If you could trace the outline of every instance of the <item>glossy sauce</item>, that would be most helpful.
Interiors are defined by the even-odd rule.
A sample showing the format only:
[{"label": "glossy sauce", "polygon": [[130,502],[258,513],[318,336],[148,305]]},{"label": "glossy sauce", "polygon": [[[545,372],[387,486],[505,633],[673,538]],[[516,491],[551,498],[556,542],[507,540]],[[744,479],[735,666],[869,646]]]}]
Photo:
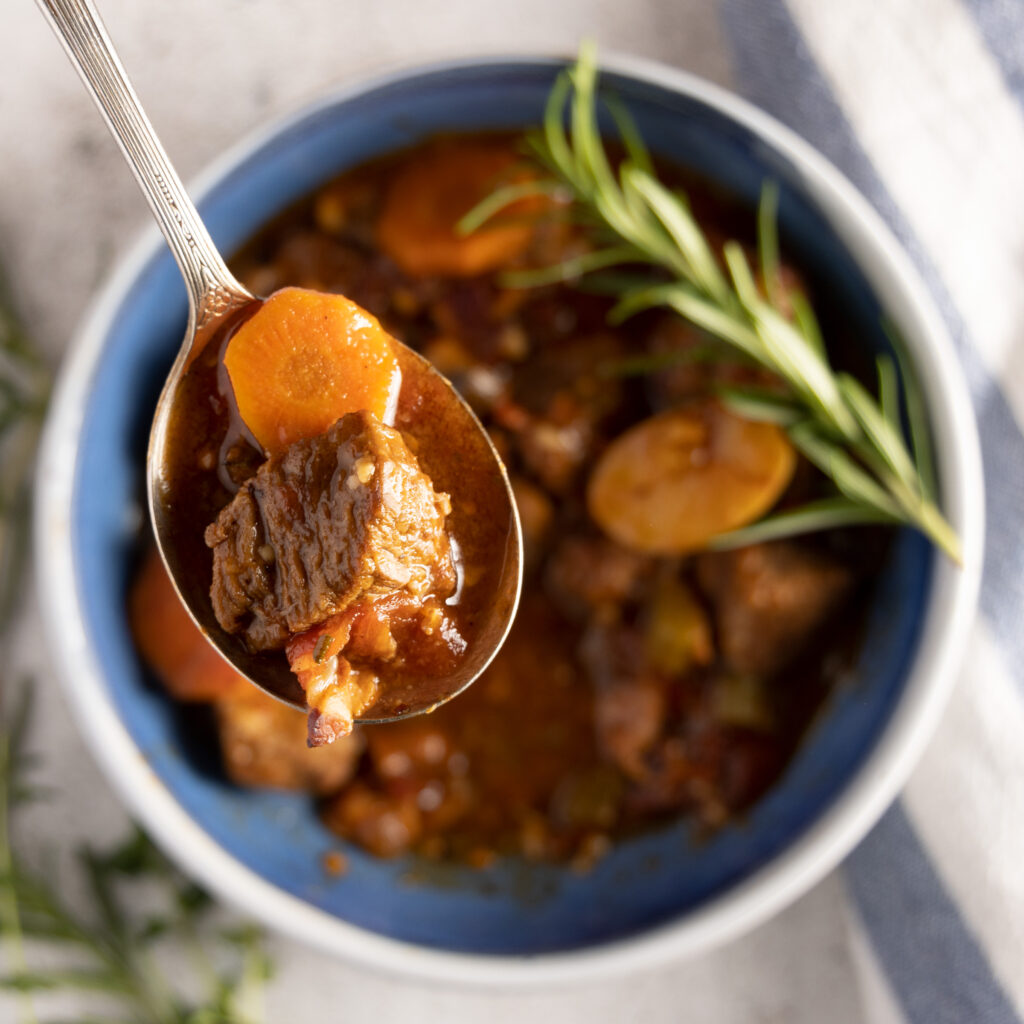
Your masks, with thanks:
[{"label": "glossy sauce", "polygon": [[[460,406],[451,401],[448,386],[437,375],[424,371],[421,362],[401,346],[394,348],[402,380],[392,424],[400,431],[436,490],[450,494],[453,509],[446,522],[459,578],[458,590],[445,602],[446,626],[429,635],[410,629],[398,638],[401,656],[393,666],[381,665],[379,695],[364,717],[385,717],[409,708],[430,708],[450,695],[448,680],[468,651],[472,656],[483,630],[490,628],[513,555],[514,531],[502,478],[494,472],[491,452]],[[221,358],[237,322],[231,325],[220,344],[211,344],[198,354],[183,379],[168,430],[163,478],[163,504],[172,527],[171,538],[185,568],[184,584],[188,601],[208,601],[213,560],[202,534],[244,481],[253,476],[265,457],[238,416]],[[240,638],[223,635],[243,656],[271,662],[283,675],[288,670],[283,650],[251,655]]]},{"label": "glossy sauce", "polygon": [[[500,136],[436,140],[343,174],[266,227],[234,261],[241,280],[260,293],[291,284],[343,293],[379,317],[388,331],[434,361],[472,403],[510,469],[523,522],[526,562],[522,603],[509,639],[485,675],[462,696],[430,715],[356,731],[363,751],[347,784],[316,795],[327,827],[382,857],[408,853],[484,866],[502,854],[567,861],[583,870],[624,834],[684,815],[711,829],[740,816],[779,777],[822,703],[854,660],[874,571],[883,558],[888,536],[883,530],[839,531],[741,555],[654,556],[627,550],[605,537],[588,515],[585,494],[590,470],[611,442],[639,421],[707,393],[716,372],[697,362],[635,377],[614,371],[625,357],[662,354],[679,341],[679,323],[649,314],[612,329],[606,321],[610,300],[563,284],[525,293],[504,288],[497,273],[411,275],[380,249],[376,229],[392,183],[415,181],[417,166],[436,167],[440,157],[496,146],[514,160],[517,140]],[[463,590],[452,611],[468,636],[493,581],[474,572],[507,537],[489,519],[488,493],[458,486],[473,473],[472,455],[445,447],[451,434],[428,399],[402,389],[397,425],[417,439],[424,470],[454,498],[453,536],[464,555]],[[192,514],[197,577],[209,577],[201,529],[229,495],[215,473],[195,468],[221,439],[230,425],[209,361],[190,384],[201,402],[194,421],[180,426],[180,451],[171,492],[203,495]],[[677,175],[710,239],[749,238],[753,213],[690,177]],[[548,221],[535,226],[529,246],[512,260],[512,266],[546,266],[574,251],[573,229]],[[786,660],[759,665],[743,654],[743,630],[773,629]],[[796,504],[820,493],[821,478],[802,460],[781,503]],[[817,308],[833,343],[842,341],[843,316],[831,312],[826,295]],[[764,595],[779,607],[773,619],[763,620]]]}]

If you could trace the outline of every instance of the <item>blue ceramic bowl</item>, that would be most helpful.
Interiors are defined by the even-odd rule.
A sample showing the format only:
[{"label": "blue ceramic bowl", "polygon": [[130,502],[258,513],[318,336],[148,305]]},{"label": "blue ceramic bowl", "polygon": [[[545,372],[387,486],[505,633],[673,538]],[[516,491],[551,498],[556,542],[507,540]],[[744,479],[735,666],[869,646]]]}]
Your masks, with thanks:
[{"label": "blue ceramic bowl", "polygon": [[[428,977],[513,982],[595,975],[707,947],[765,918],[832,868],[892,799],[940,712],[971,616],[980,566],[981,491],[974,426],[949,342],[917,279],[881,224],[838,173],[781,126],[726,93],[687,76],[653,65],[615,61],[605,80],[630,106],[646,139],[658,153],[706,175],[754,203],[765,177],[780,182],[782,232],[805,264],[828,281],[836,301],[871,351],[887,346],[878,321],[883,310],[900,325],[922,374],[936,434],[945,509],[964,540],[965,569],[955,570],[914,533],[900,533],[881,578],[855,678],[831,699],[782,780],[745,820],[700,843],[682,823],[622,843],[587,876],[554,867],[504,863],[483,872],[451,869],[443,880],[413,885],[407,861],[384,862],[349,848],[350,870],[340,879],[325,876],[320,857],[339,846],[302,796],[237,789],[223,782],[186,751],[174,712],[149,684],[133,647],[124,612],[139,524],[146,439],[156,393],[185,332],[185,294],[174,263],[154,231],[142,240],[101,295],[64,369],[44,445],[38,495],[38,561],[46,609],[68,693],[89,742],[134,813],[180,863],[210,887],[275,927],[354,959]],[[221,250],[231,252],[272,216],[346,167],[441,131],[536,125],[559,62],[541,58],[458,62],[390,75],[329,98],[264,131],[225,157],[196,190],[202,214]]]}]

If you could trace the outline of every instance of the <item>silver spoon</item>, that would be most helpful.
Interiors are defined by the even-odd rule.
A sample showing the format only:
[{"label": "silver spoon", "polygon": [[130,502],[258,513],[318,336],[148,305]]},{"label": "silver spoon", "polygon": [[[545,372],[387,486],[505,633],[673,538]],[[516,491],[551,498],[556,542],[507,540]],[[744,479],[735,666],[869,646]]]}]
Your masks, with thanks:
[{"label": "silver spoon", "polygon": [[[178,178],[136,96],[91,0],[36,0],[105,119],[146,198],[185,280],[189,309],[187,332],[156,406],[147,458],[147,488],[150,513],[158,548],[184,606],[210,642],[242,674],[266,692],[296,706],[305,707],[304,693],[283,659],[251,654],[240,639],[225,633],[217,623],[209,597],[209,579],[197,580],[187,570],[175,543],[170,514],[164,500],[163,473],[168,424],[190,356],[214,338],[246,308],[260,301],[241,285],[229,271]],[[445,405],[445,413],[456,418],[459,444],[468,444],[492,462],[494,476],[503,488],[508,527],[506,541],[494,550],[497,586],[471,645],[451,676],[438,680],[411,680],[397,692],[384,692],[358,719],[363,722],[384,722],[432,709],[464,690],[483,672],[505,640],[518,605],[522,572],[522,540],[517,510],[505,469],[482,425],[456,391],[424,358],[402,344],[399,362],[429,375]]]}]

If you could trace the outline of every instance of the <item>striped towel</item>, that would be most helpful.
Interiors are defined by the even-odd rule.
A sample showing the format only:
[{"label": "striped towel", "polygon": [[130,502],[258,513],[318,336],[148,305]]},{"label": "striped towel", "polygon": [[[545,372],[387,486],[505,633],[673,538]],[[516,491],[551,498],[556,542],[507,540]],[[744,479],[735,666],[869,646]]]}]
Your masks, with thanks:
[{"label": "striped towel", "polygon": [[[332,0],[247,0],[244,47],[232,48],[233,95],[224,109],[207,101],[224,83],[220,60],[195,60],[177,98],[191,128],[173,141],[195,165],[223,133],[225,112],[252,123],[337,80],[341,65],[356,79],[375,61],[420,61],[437,51],[575,50],[581,35],[595,34],[602,48],[672,60],[738,89],[803,135],[846,173],[884,216],[916,261],[955,337],[980,421],[988,495],[987,551],[982,606],[967,667],[944,722],[902,798],[845,864],[846,935],[831,878],[794,909],[746,938],[707,956],[636,976],[543,993],[456,991],[376,975],[279,938],[272,939],[277,974],[268,991],[268,1022],[345,1020],[347,1024],[404,1024],[408,1022],[618,1024],[622,1021],[809,1024],[1024,1024],[1024,627],[1024,539],[1019,537],[1024,483],[1024,0],[550,0],[481,6],[477,0],[379,0],[371,5]],[[0,42],[8,39],[12,81],[26,80],[15,102],[0,106],[8,136],[34,140],[29,148],[9,145],[0,156],[0,218],[26,260],[18,279],[61,260],[79,289],[60,302],[35,291],[33,332],[55,343],[76,312],[111,231],[98,206],[81,225],[81,251],[68,254],[66,220],[39,218],[44,196],[61,195],[69,164],[80,174],[83,194],[102,195],[115,160],[104,128],[91,112],[69,132],[78,108],[64,96],[65,63],[30,5],[0,0]],[[39,779],[59,794],[37,829],[58,847],[115,842],[126,822],[83,749],[42,657],[46,642],[35,617],[18,630],[18,663],[36,671],[47,708],[45,767]],[[148,6],[144,32],[121,32],[128,67],[151,64],[150,82],[180,82],[181,47],[154,44],[201,17],[206,40],[235,38],[241,4],[189,2]],[[110,25],[140,23],[133,0],[103,0]],[[285,8],[289,18],[332,30],[295,35],[280,31]],[[31,164],[39,185],[30,190],[21,150],[51,156]],[[337,40],[359,37],[359,52],[339,64]],[[324,1007],[324,977],[345,1000],[335,1013]],[[849,984],[847,952],[857,965],[862,1011]],[[13,1003],[0,998],[0,1022],[14,1019]],[[78,1002],[68,997],[66,1019],[82,1020]]]},{"label": "striped towel", "polygon": [[851,947],[862,981],[865,1017],[873,1024],[1019,1024],[1024,1018],[1024,536],[1024,112],[1024,3],[1019,0],[722,0],[722,21],[733,52],[738,85],[750,99],[799,132],[841,168],[876,206],[917,263],[955,338],[980,425],[988,503],[986,558],[981,605],[967,664],[944,722],[903,796],[844,865]]}]

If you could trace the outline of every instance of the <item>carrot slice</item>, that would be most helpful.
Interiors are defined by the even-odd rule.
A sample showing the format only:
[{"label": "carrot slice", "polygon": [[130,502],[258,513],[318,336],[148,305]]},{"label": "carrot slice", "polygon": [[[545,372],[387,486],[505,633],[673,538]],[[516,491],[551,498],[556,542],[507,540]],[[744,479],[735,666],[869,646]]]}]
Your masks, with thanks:
[{"label": "carrot slice", "polygon": [[247,681],[232,669],[211,645],[189,616],[173,586],[157,550],[151,547],[132,586],[129,598],[129,620],[133,636],[140,652],[168,691],[178,700],[202,702],[225,698],[251,688]]},{"label": "carrot slice", "polygon": [[729,412],[713,400],[665,412],[643,421],[615,440],[599,460],[588,483],[587,502],[591,516],[610,537],[631,549],[658,554],[685,554],[703,548],[712,537],[755,521],[777,502],[792,477],[796,463],[795,451],[783,432],[772,424],[746,421]]},{"label": "carrot slice", "polygon": [[[457,234],[455,224],[496,186],[525,178],[511,174],[518,157],[505,146],[487,142],[451,144],[442,140],[398,170],[390,180],[376,227],[378,244],[401,269],[412,276],[446,275],[473,276],[499,268],[519,256],[529,243],[533,232],[529,223],[491,223],[466,236]],[[519,214],[536,207],[539,199],[518,202],[509,212]]]},{"label": "carrot slice", "polygon": [[295,441],[321,434],[347,413],[366,409],[385,422],[392,420],[402,378],[390,337],[373,316],[343,296],[296,288],[283,288],[267,298],[253,316],[239,327],[227,344],[223,359],[242,421],[269,455],[276,454]]}]

